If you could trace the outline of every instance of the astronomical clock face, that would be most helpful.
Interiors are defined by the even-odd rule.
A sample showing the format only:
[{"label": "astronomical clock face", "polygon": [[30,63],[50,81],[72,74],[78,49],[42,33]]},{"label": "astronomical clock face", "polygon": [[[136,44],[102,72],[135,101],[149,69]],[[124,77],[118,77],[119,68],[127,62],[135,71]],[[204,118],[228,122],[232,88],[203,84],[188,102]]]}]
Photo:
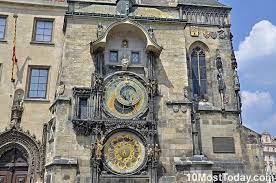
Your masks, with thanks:
[{"label": "astronomical clock face", "polygon": [[119,174],[130,174],[134,172],[140,168],[143,164],[145,160],[145,148],[140,138],[134,134],[130,132],[118,132],[110,137],[107,141],[104,149],[105,163],[110,170]]},{"label": "astronomical clock face", "polygon": [[104,101],[104,109],[110,114],[115,117],[125,119],[129,119],[134,118],[146,111],[147,107],[148,99],[147,91],[143,84],[134,77],[127,74],[123,75],[115,75],[110,79],[105,86]]}]

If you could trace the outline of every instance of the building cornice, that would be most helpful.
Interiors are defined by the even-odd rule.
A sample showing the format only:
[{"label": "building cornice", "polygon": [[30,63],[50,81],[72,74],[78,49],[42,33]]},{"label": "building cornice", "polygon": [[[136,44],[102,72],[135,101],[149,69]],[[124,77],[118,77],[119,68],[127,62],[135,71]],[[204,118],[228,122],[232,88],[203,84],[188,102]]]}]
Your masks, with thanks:
[{"label": "building cornice", "polygon": [[68,6],[67,3],[64,2],[64,3],[53,2],[49,1],[50,2],[44,1],[38,2],[26,0],[19,1],[17,0],[0,0],[0,4],[18,5],[20,6],[24,5],[22,6],[30,6],[43,7],[59,9],[67,10]]}]

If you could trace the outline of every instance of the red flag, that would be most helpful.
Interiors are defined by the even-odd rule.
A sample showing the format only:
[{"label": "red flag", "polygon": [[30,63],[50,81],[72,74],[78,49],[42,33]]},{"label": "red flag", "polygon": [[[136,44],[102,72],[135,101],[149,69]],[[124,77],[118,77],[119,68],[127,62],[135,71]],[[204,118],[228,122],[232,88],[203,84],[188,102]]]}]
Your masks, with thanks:
[{"label": "red flag", "polygon": [[13,49],[12,64],[12,71],[11,82],[15,82],[14,75],[14,66],[17,65],[16,49],[16,41],[17,25],[17,17],[19,16],[15,15],[14,14],[15,22],[15,28],[13,44]]}]

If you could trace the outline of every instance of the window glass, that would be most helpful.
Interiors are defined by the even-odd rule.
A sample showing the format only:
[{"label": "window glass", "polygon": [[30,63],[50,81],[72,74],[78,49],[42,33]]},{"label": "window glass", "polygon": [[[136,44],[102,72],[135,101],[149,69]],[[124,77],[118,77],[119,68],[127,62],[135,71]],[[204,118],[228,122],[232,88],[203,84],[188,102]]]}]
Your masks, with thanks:
[{"label": "window glass", "polygon": [[42,42],[51,42],[52,40],[53,21],[47,20],[36,20],[35,38],[35,41]]},{"label": "window glass", "polygon": [[118,61],[118,51],[110,51],[110,62],[115,63],[119,62]]},{"label": "window glass", "polygon": [[139,52],[132,52],[131,57],[131,63],[134,64],[140,64],[140,56]]},{"label": "window glass", "polygon": [[47,88],[48,78],[48,74],[49,70],[45,68],[31,68],[30,72],[29,85],[28,98],[46,98]]},{"label": "window glass", "polygon": [[207,82],[206,63],[205,54],[203,50],[201,48],[197,47],[194,49],[193,50],[191,56],[191,68],[192,72],[193,90],[194,95],[200,98],[204,98],[204,97],[207,93]]},{"label": "window glass", "polygon": [[82,119],[87,119],[88,117],[88,99],[86,98],[80,98],[79,101],[79,118]]},{"label": "window glass", "polygon": [[5,35],[6,22],[6,18],[4,17],[0,17],[0,39],[4,39]]}]

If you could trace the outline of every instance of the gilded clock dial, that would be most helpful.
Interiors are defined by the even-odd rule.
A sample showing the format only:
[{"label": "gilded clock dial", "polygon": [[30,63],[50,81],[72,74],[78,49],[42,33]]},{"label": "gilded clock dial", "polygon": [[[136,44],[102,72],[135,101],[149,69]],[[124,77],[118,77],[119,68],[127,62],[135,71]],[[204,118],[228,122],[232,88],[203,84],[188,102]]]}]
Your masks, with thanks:
[{"label": "gilded clock dial", "polygon": [[137,170],[143,163],[145,159],[145,148],[139,137],[134,134],[130,132],[120,132],[111,136],[106,143],[104,150],[105,160],[107,166],[113,171],[120,174],[129,174]]},{"label": "gilded clock dial", "polygon": [[124,75],[114,76],[109,80],[105,86],[104,101],[104,109],[110,114],[118,118],[129,119],[133,118],[144,112],[146,110],[148,99],[146,88],[144,87],[142,83],[135,78],[126,74]]}]

